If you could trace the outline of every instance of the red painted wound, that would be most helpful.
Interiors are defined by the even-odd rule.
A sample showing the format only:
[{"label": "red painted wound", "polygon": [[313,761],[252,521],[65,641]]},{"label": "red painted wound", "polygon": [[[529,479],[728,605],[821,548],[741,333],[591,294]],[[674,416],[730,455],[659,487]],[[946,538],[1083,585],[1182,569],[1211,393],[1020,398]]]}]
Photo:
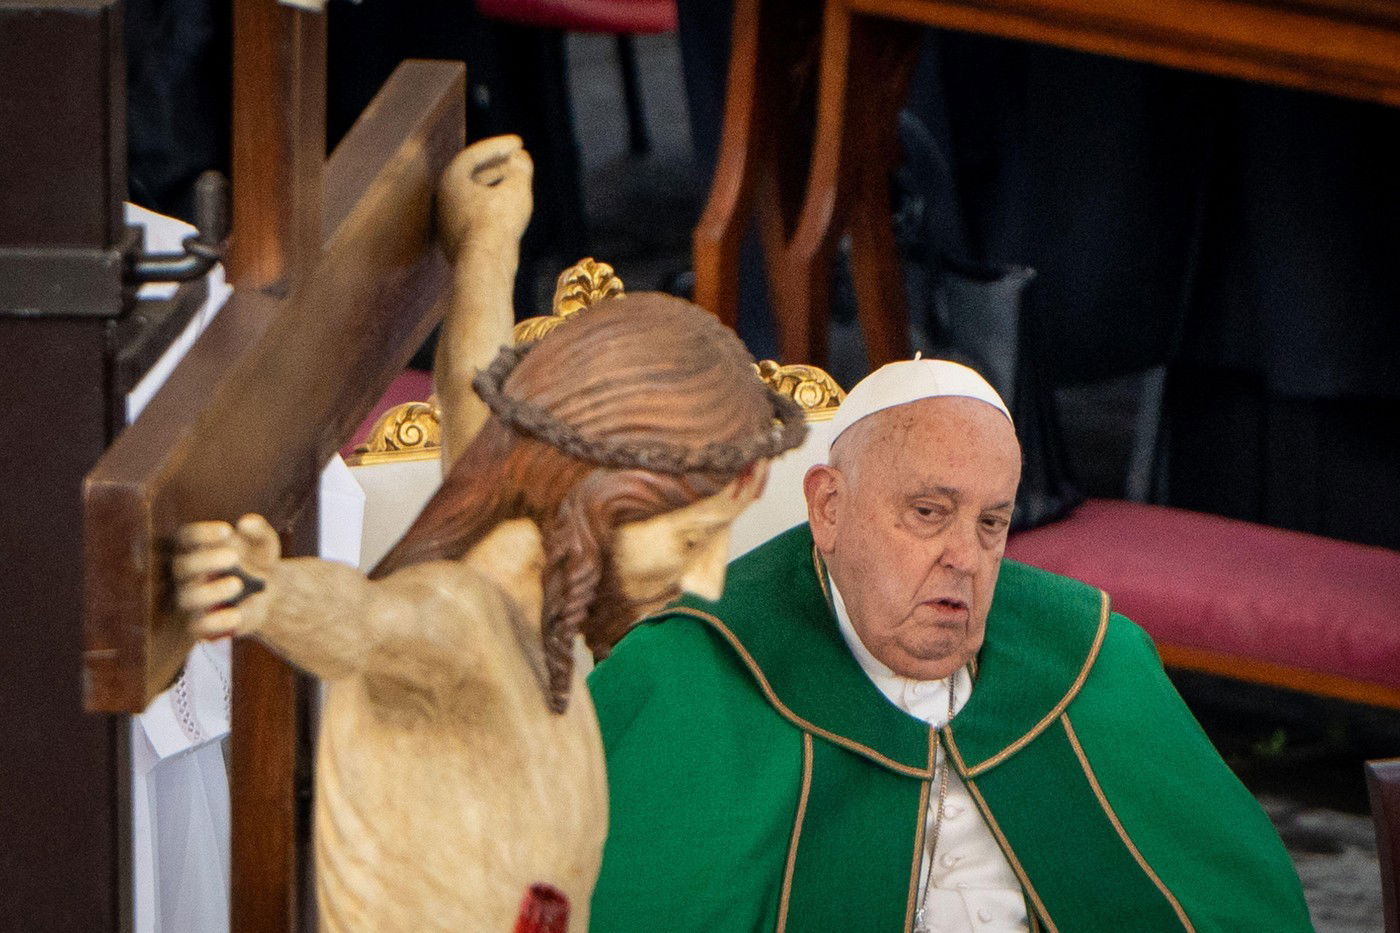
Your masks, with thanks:
[{"label": "red painted wound", "polygon": [[530,886],[521,902],[514,933],[566,933],[569,913],[568,899],[562,891],[549,884],[539,883]]}]

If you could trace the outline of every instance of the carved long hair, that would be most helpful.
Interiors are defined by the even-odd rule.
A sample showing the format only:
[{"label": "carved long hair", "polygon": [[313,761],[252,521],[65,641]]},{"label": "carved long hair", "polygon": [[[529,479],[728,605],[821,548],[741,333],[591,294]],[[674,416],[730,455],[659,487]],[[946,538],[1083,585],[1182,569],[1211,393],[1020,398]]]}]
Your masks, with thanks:
[{"label": "carved long hair", "polygon": [[[753,465],[726,463],[725,469],[697,469],[680,473],[610,466],[563,452],[547,430],[527,432],[512,427],[513,420],[493,411],[407,533],[371,573],[377,578],[418,562],[458,559],[501,522],[525,516],[541,528],[544,550],[542,630],[549,706],[559,713],[566,709],[573,671],[572,638],[581,631],[596,657],[604,657],[633,621],[610,562],[612,538],[618,526],[669,512],[717,493]],[[576,441],[621,452],[663,444],[689,451],[752,449],[771,437],[766,457],[801,442],[801,421],[774,438],[774,400],[754,373],[752,358],[735,335],[704,310],[668,295],[640,293],[603,302],[567,320],[516,361],[500,382],[500,397],[541,414]]]}]

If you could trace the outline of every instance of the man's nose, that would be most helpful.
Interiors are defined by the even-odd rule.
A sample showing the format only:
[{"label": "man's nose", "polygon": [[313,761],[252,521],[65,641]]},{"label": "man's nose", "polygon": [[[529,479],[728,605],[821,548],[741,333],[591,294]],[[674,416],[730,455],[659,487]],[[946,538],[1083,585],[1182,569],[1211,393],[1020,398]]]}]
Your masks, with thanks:
[{"label": "man's nose", "polygon": [[958,521],[953,523],[942,539],[942,552],[939,559],[940,564],[958,573],[971,574],[976,570],[976,559],[979,546],[976,522]]}]

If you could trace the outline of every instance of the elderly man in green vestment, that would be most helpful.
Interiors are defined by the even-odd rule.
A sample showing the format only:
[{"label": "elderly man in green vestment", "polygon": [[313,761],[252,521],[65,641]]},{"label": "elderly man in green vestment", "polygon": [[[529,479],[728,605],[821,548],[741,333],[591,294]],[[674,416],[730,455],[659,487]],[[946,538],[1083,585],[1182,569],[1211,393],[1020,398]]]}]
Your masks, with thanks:
[{"label": "elderly man in green vestment", "polygon": [[1226,767],[1169,683],[1149,639],[1091,586],[1002,559],[1020,471],[1020,451],[1006,406],[978,373],[948,361],[916,360],[886,366],[855,387],[834,418],[829,463],[813,467],[804,479],[809,521],[736,560],[719,603],[689,599],[634,629],[589,678],[606,749],[610,790],[610,831],[591,910],[594,931],[1221,931],[1311,930],[1297,875],[1264,813]]}]

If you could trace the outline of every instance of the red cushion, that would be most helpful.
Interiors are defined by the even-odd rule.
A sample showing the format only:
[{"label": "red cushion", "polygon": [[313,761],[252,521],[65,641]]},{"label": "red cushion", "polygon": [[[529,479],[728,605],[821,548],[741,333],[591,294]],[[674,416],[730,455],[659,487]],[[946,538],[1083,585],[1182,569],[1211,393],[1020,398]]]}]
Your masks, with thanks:
[{"label": "red cushion", "polygon": [[482,16],[529,25],[560,28],[571,31],[621,33],[661,33],[676,29],[677,17],[675,0],[478,0],[477,9]]},{"label": "red cushion", "polygon": [[355,447],[366,440],[373,425],[387,410],[399,404],[412,401],[426,401],[433,392],[431,373],[419,370],[407,369],[395,379],[354,434],[353,439],[341,448],[341,455],[349,457]]},{"label": "red cushion", "polygon": [[1007,557],[1088,582],[1108,592],[1115,609],[1139,623],[1159,643],[1188,646],[1400,688],[1400,552],[1283,530],[1178,509],[1119,501],[1089,500],[1063,521],[1015,535],[1007,546]]}]

